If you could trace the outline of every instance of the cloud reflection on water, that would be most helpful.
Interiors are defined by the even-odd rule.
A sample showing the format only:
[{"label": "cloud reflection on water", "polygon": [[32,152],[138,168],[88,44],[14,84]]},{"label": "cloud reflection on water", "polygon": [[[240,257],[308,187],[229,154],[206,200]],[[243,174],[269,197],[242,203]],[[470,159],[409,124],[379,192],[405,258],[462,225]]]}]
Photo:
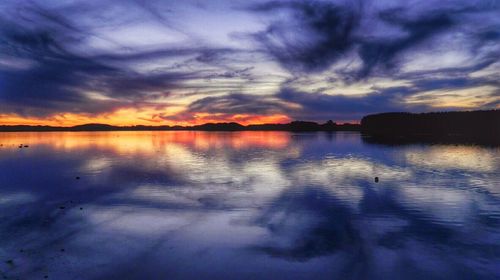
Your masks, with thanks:
[{"label": "cloud reflection on water", "polygon": [[[0,135],[0,219],[0,257],[13,260],[13,265],[1,263],[1,274],[11,277],[38,278],[45,273],[56,279],[142,278],[147,275],[154,279],[171,278],[196,278],[201,275],[222,278],[230,276],[273,278],[330,278],[375,279],[404,276],[416,279],[448,277],[493,278],[498,276],[500,225],[500,153],[498,149],[467,146],[428,146],[418,145],[391,147],[363,143],[357,133],[316,134],[277,132],[208,133],[202,132],[100,132],[96,133],[7,133]],[[27,143],[31,148],[17,149],[19,143]],[[373,182],[373,176],[380,176],[380,183]]]}]

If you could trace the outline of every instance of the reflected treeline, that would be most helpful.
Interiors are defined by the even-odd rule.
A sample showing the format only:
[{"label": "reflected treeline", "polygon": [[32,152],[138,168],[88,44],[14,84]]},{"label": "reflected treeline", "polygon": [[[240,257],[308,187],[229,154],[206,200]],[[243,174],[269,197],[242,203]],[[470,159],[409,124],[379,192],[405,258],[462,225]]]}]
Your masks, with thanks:
[{"label": "reflected treeline", "polygon": [[347,123],[339,124],[330,120],[323,124],[306,121],[295,121],[284,124],[263,124],[243,125],[234,122],[226,123],[209,123],[191,126],[146,126],[142,125],[132,126],[115,126],[104,124],[87,124],[68,127],[42,126],[18,125],[11,126],[5,125],[0,126],[0,132],[45,131],[169,131],[276,131],[307,132],[324,131],[328,132],[343,131],[362,131],[365,136],[363,140],[368,143],[377,143],[394,145],[416,143],[477,144],[481,145],[496,146],[500,145],[500,110],[491,110],[487,111],[447,112],[423,113],[419,114],[407,113],[386,113],[364,116],[359,124]]},{"label": "reflected treeline", "polygon": [[404,145],[421,144],[425,144],[432,145],[436,144],[451,145],[477,145],[487,147],[496,147],[500,146],[500,139],[495,138],[483,137],[478,137],[460,136],[456,135],[452,136],[444,135],[439,135],[435,136],[429,135],[401,136],[387,136],[379,135],[363,134],[362,141],[368,144],[376,144],[392,146]]},{"label": "reflected treeline", "polygon": [[420,142],[437,143],[451,143],[462,144],[466,143],[492,145],[500,145],[500,110],[490,110],[488,111],[454,112],[445,112],[414,114],[410,113],[386,113],[366,116],[362,119],[361,124],[363,133],[369,136],[371,136],[364,141],[377,143],[400,144]]}]

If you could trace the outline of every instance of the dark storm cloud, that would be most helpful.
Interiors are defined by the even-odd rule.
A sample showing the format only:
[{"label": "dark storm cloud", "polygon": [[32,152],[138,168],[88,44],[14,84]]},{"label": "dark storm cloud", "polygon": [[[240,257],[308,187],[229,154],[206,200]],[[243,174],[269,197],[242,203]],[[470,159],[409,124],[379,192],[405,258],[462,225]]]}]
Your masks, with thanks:
[{"label": "dark storm cloud", "polygon": [[262,114],[266,115],[276,113],[281,113],[284,106],[284,103],[274,100],[270,100],[269,97],[251,95],[247,94],[229,94],[229,95],[218,97],[208,97],[200,99],[192,103],[187,107],[190,112],[218,113],[235,114]]},{"label": "dark storm cloud", "polygon": [[[231,49],[191,48],[168,48],[153,50],[128,51],[120,53],[88,54],[77,50],[87,38],[98,36],[67,19],[81,12],[73,8],[64,11],[50,10],[32,4],[17,11],[21,18],[0,16],[0,98],[1,106],[0,113],[14,113],[26,117],[33,116],[42,117],[65,112],[92,114],[109,112],[122,107],[140,106],[149,104],[154,105],[154,99],[169,94],[161,94],[180,87],[185,80],[209,78],[213,77],[213,73],[204,73],[198,70],[188,71],[155,71],[147,73],[140,73],[129,68],[127,64],[158,59],[191,55],[210,64],[208,57],[215,58],[219,55],[229,53]],[[88,94],[95,92],[107,98],[98,100],[91,99]],[[234,76],[241,73],[234,69]]]},{"label": "dark storm cloud", "polygon": [[442,12],[436,14],[426,15],[420,18],[407,20],[403,15],[401,9],[386,11],[380,14],[380,18],[385,21],[401,28],[407,35],[402,38],[381,40],[370,42],[361,42],[361,46],[359,52],[360,56],[363,61],[363,67],[359,73],[360,77],[365,77],[370,74],[373,68],[380,65],[387,69],[396,67],[394,59],[398,54],[412,47],[413,47],[448,28],[453,25],[453,21],[450,15]]},{"label": "dark storm cloud", "polygon": [[160,116],[166,120],[192,120],[197,113],[205,113],[222,116],[222,118],[236,114],[266,115],[279,114],[285,114],[296,120],[307,120],[324,121],[329,119],[354,120],[361,118],[364,114],[385,111],[393,111],[426,109],[424,106],[406,106],[403,101],[405,97],[415,93],[416,89],[412,89],[408,87],[399,87],[377,90],[367,95],[359,96],[330,95],[318,92],[308,93],[284,87],[277,94],[270,96],[258,96],[247,94],[232,94],[199,99],[191,103],[184,112],[173,116]]},{"label": "dark storm cloud", "polygon": [[215,73],[206,77],[209,79],[226,78],[236,78],[236,77],[249,79],[251,80],[253,76],[252,76],[250,72],[253,68],[254,67],[248,67],[246,68],[233,70],[222,72],[224,73]]},{"label": "dark storm cloud", "polygon": [[[431,40],[439,40],[452,32],[476,23],[479,19],[471,19],[470,14],[479,15],[500,9],[497,5],[475,5],[458,1],[453,5],[441,5],[435,2],[423,3],[420,8],[401,5],[395,8],[391,7],[377,6],[375,12],[369,2],[355,1],[348,4],[323,1],[311,1],[307,2],[297,1],[288,2],[278,1],[271,1],[266,3],[250,6],[249,11],[265,15],[276,12],[289,11],[291,15],[284,19],[271,21],[266,30],[253,35],[269,54],[285,68],[297,74],[313,73],[325,70],[343,58],[360,57],[362,64],[361,68],[349,73],[350,78],[364,78],[370,75],[378,75],[388,70],[397,69],[400,65],[402,56],[419,52],[426,48],[433,48]],[[498,26],[490,26],[473,34],[467,34],[472,44],[480,45],[487,41],[499,41]],[[371,33],[375,27],[387,26],[375,35]],[[491,18],[484,18],[482,23],[492,21]],[[492,59],[496,53],[485,54]],[[389,33],[392,30],[397,30],[396,34]],[[373,73],[376,68],[378,73]]]},{"label": "dark storm cloud", "polygon": [[[325,69],[347,52],[353,48],[355,42],[354,31],[359,26],[360,12],[356,7],[342,7],[326,2],[287,2],[275,1],[253,7],[252,11],[269,13],[284,9],[291,9],[294,19],[286,22],[278,21],[272,22],[265,31],[255,34],[255,38],[262,43],[269,53],[277,59],[283,66],[297,70],[310,72]],[[300,33],[305,33],[303,38],[297,38]],[[295,25],[292,20],[298,21]]]},{"label": "dark storm cloud", "polygon": [[[363,95],[332,95],[320,92],[305,92],[288,87],[286,82],[275,95],[255,96],[257,95],[235,93],[226,95],[205,97],[192,102],[185,111],[174,116],[161,116],[166,120],[192,120],[195,113],[219,114],[222,122],[226,117],[236,114],[253,114],[261,115],[284,114],[296,120],[304,120],[325,121],[329,119],[344,120],[358,120],[367,114],[381,112],[392,112],[409,111],[413,112],[428,111],[433,108],[423,103],[419,104],[407,104],[406,99],[417,94],[445,88],[449,90],[448,96],[454,96],[453,90],[489,85],[496,87],[500,86],[498,81],[485,78],[468,78],[464,77],[448,78],[432,78],[420,77],[414,79],[411,84],[404,86],[381,88],[372,87],[372,91]],[[493,109],[499,102],[491,102],[483,106],[487,109]],[[490,94],[491,97],[499,96],[498,90]],[[443,110],[455,110],[454,106],[447,108],[439,108]]]},{"label": "dark storm cloud", "polygon": [[497,80],[492,80],[488,78],[490,77],[479,78],[455,77],[457,78],[440,78],[415,79],[412,83],[412,88],[414,92],[422,92],[446,88],[451,90],[456,89],[467,88],[471,88],[477,86],[484,86],[488,85],[497,87],[500,86],[500,82]]},{"label": "dark storm cloud", "polygon": [[[328,119],[351,120],[357,120],[367,114],[381,112],[395,112],[406,111],[415,112],[428,111],[433,108],[428,105],[407,103],[406,99],[420,93],[443,89],[449,90],[449,96],[453,96],[455,90],[487,85],[500,88],[500,83],[496,80],[492,80],[488,78],[473,78],[458,77],[456,78],[424,78],[416,79],[410,84],[406,86],[402,86],[385,88],[372,88],[372,91],[364,95],[331,95],[320,92],[305,92],[296,90],[292,88],[284,87],[276,94],[277,98],[288,103],[294,103],[301,106],[302,108],[286,111],[293,119],[323,121]],[[484,109],[494,109],[498,104],[498,102],[491,102],[483,105]],[[500,96],[500,91],[496,90],[489,95],[491,97],[496,97]],[[440,110],[453,110],[458,108],[448,107],[450,108],[440,108]]]},{"label": "dark storm cloud", "polygon": [[257,115],[287,114],[293,110],[290,105],[278,99],[274,96],[258,96],[250,94],[233,93],[228,95],[216,96],[212,96],[199,99],[193,102],[181,113],[171,116],[160,116],[162,119],[182,121],[194,119],[194,114],[203,113],[212,114],[214,119],[218,118],[223,122],[225,117],[230,117],[236,114]]},{"label": "dark storm cloud", "polygon": [[0,69],[1,93],[2,112],[11,110],[21,115],[43,115],[55,112],[76,112],[95,113],[109,111],[124,104],[121,102],[107,102],[93,103],[85,96],[84,92],[105,87],[112,93],[126,93],[131,85],[136,87],[150,84],[148,78],[133,76],[120,69],[106,65],[97,60],[72,53],[65,45],[70,44],[78,44],[83,35],[77,28],[57,14],[51,13],[45,10],[32,10],[33,15],[30,19],[35,18],[39,21],[43,20],[40,25],[31,27],[20,24],[2,20],[0,48],[4,54],[14,61],[27,61],[29,66],[18,69]]},{"label": "dark storm cloud", "polygon": [[[408,109],[403,100],[403,98],[414,92],[405,87],[396,87],[373,92],[367,95],[359,96],[331,95],[321,93],[311,93],[303,92],[288,88],[283,89],[275,96],[284,101],[292,103],[300,104],[302,108],[289,113],[294,119],[303,120],[312,120],[323,121],[328,119],[351,120],[360,119],[364,114],[387,111],[403,111]],[[425,109],[421,107],[418,109]]]},{"label": "dark storm cloud", "polygon": [[[29,65],[20,69],[0,69],[1,94],[0,98],[2,102],[4,111],[9,105],[42,106],[43,111],[58,110],[66,105],[84,103],[86,99],[78,90],[86,80],[85,76],[91,73],[106,75],[112,75],[115,70],[100,63],[71,54],[61,45],[60,40],[73,41],[79,40],[71,36],[74,32],[73,28],[55,16],[50,21],[55,27],[38,27],[34,29],[29,29],[19,25],[2,20],[1,38],[0,47],[3,54],[8,56],[16,62],[25,60]],[[101,108],[105,110],[110,108]]]},{"label": "dark storm cloud", "polygon": [[[373,77],[389,76],[396,80],[401,80],[410,85],[385,88],[375,88],[363,95],[356,96],[338,95],[333,96],[323,93],[324,85],[310,92],[295,89],[307,85],[308,79],[293,79],[283,84],[276,97],[286,102],[298,104],[302,108],[286,112],[293,118],[324,120],[329,118],[348,119],[358,119],[366,114],[387,111],[427,111],[433,108],[425,103],[411,104],[406,101],[420,93],[436,90],[450,91],[449,96],[453,95],[453,90],[472,88],[486,85],[499,88],[498,73],[482,74],[481,78],[471,78],[470,74],[490,67],[499,61],[500,51],[496,45],[500,39],[494,13],[499,11],[500,6],[481,2],[460,1],[452,2],[424,2],[418,5],[408,5],[404,3],[321,1],[290,1],[271,1],[251,6],[248,10],[263,15],[279,14],[269,21],[266,29],[252,35],[268,54],[296,77],[307,77],[328,73],[335,74],[337,78],[323,78],[334,86],[336,81],[351,83]],[[468,55],[472,58],[464,65],[421,68],[406,72],[401,69],[410,57],[434,50],[448,41],[451,49],[460,49],[463,55]],[[346,59],[352,61],[360,60],[360,66],[324,71]],[[498,102],[493,101],[483,105],[484,108],[496,108]],[[500,98],[497,90],[488,96]],[[461,38],[458,44],[451,38]],[[439,109],[461,109],[457,107]]]}]

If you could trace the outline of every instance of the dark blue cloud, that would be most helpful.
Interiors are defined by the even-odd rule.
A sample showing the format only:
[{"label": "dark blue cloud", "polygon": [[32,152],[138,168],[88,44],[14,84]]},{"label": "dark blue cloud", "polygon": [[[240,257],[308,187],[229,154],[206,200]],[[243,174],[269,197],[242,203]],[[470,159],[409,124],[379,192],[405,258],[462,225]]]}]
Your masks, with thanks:
[{"label": "dark blue cloud", "polygon": [[449,14],[442,12],[415,19],[406,19],[400,9],[395,10],[385,11],[379,15],[381,19],[389,23],[400,27],[407,35],[401,38],[379,40],[364,42],[360,42],[360,56],[363,61],[363,66],[359,74],[360,77],[365,77],[369,75],[374,67],[380,65],[389,69],[395,67],[395,63],[394,58],[403,51],[416,46],[434,35],[439,33],[452,26],[454,22]]},{"label": "dark blue cloud", "polygon": [[196,113],[205,113],[212,114],[223,121],[225,117],[230,117],[237,114],[244,115],[263,115],[284,114],[288,114],[293,111],[293,107],[274,96],[269,96],[267,95],[259,96],[249,94],[233,93],[225,95],[205,97],[192,102],[183,112],[172,116],[159,116],[166,120],[174,120],[178,121],[193,120]]},{"label": "dark blue cloud", "polygon": [[[448,79],[425,79],[415,80],[412,85],[384,88],[373,88],[373,92],[363,95],[332,95],[319,92],[308,92],[296,90],[285,86],[274,95],[257,96],[248,94],[232,94],[199,99],[191,103],[186,111],[177,116],[165,118],[179,120],[192,118],[193,113],[223,114],[227,115],[238,114],[258,114],[262,115],[285,114],[296,120],[307,120],[324,121],[329,119],[346,120],[357,120],[367,114],[381,112],[392,112],[407,111],[414,112],[431,110],[432,108],[424,104],[406,104],[405,99],[421,92],[427,92],[443,88],[452,89],[459,89],[491,84],[498,86],[498,83],[492,83],[482,79],[450,78]],[[497,103],[487,104],[487,108],[494,108]],[[452,110],[457,108],[441,108]],[[493,95],[499,95],[496,91]],[[450,91],[451,96],[454,91]]]},{"label": "dark blue cloud", "polygon": [[[99,36],[68,19],[79,14],[80,10],[68,9],[64,12],[46,9],[34,4],[27,7],[21,7],[22,18],[14,18],[0,15],[0,101],[2,105],[0,113],[13,113],[27,117],[33,116],[42,117],[60,113],[75,113],[92,114],[109,112],[123,107],[155,105],[155,98],[167,96],[171,90],[181,88],[182,83],[189,80],[206,79],[217,77],[231,78],[245,74],[245,70],[231,69],[220,74],[195,69],[188,71],[178,70],[168,65],[160,71],[139,72],[128,67],[130,63],[149,62],[161,59],[192,56],[197,60],[207,64],[213,63],[219,57],[233,50],[226,48],[211,48],[207,47],[185,48],[176,47],[147,50],[133,50],[116,53],[90,54],[77,50],[89,38]],[[103,95],[107,100],[95,100],[88,96],[93,92]],[[2,58],[10,63],[2,64]]]},{"label": "dark blue cloud", "polygon": [[[269,52],[284,66],[295,70],[308,71],[314,71],[323,70],[340,58],[353,48],[355,43],[354,32],[359,25],[360,19],[360,11],[352,6],[346,7],[338,6],[332,3],[315,1],[309,2],[288,2],[274,1],[252,7],[252,11],[270,13],[283,9],[291,9],[293,18],[286,22],[278,21],[272,22],[265,31],[255,34],[255,38],[260,41]],[[306,38],[297,38],[300,32],[305,32]],[[296,26],[293,21],[297,21]]]},{"label": "dark blue cloud", "polygon": [[[254,37],[272,57],[276,59],[284,68],[292,71],[296,74],[308,74],[327,70],[341,59],[359,57],[362,64],[360,68],[349,72],[344,78],[348,80],[354,78],[359,79],[374,75],[378,75],[398,69],[403,56],[434,48],[432,42],[452,33],[468,36],[471,44],[481,45],[489,41],[497,42],[499,38],[497,31],[498,27],[491,18],[485,17],[481,23],[484,28],[476,32],[465,29],[479,21],[470,15],[480,15],[494,11],[500,11],[498,5],[477,5],[477,3],[458,2],[447,5],[430,1],[414,7],[407,6],[402,3],[396,7],[390,6],[385,7],[380,3],[373,12],[373,3],[358,1],[348,3],[335,1],[311,1],[307,2],[297,1],[286,2],[280,1],[270,1],[263,4],[251,6],[250,10],[256,13],[267,15],[273,12],[290,11],[290,17],[271,20],[266,30],[255,34]],[[498,61],[497,52],[486,54],[488,58]],[[378,27],[379,33],[371,34]],[[398,30],[395,35],[390,30]],[[474,47],[468,51],[474,52]]]},{"label": "dark blue cloud", "polygon": [[266,115],[276,113],[282,113],[285,105],[276,100],[270,100],[268,96],[258,96],[246,94],[230,94],[225,96],[215,97],[207,97],[195,101],[188,106],[188,110],[192,112],[219,113],[234,114],[261,114]]},{"label": "dark blue cloud", "polygon": [[[93,113],[107,112],[124,105],[135,99],[143,98],[150,92],[171,87],[184,77],[180,75],[164,74],[146,76],[111,65],[102,60],[73,53],[68,46],[72,44],[78,44],[84,35],[79,29],[59,15],[45,10],[33,10],[30,18],[44,19],[43,24],[32,27],[17,23],[2,20],[0,48],[4,54],[14,61],[29,61],[29,67],[18,69],[0,68],[0,82],[1,92],[0,99],[3,104],[2,111],[6,112],[12,111],[21,115],[49,115],[56,112]],[[93,102],[85,93],[91,91],[96,91],[112,97],[125,97],[124,99],[112,102],[108,101]]]},{"label": "dark blue cloud", "polygon": [[[306,92],[287,87],[282,88],[275,96],[285,102],[294,103],[300,105],[301,109],[288,110],[287,113],[295,119],[302,120],[312,120],[323,121],[328,119],[349,120],[357,120],[367,114],[382,112],[398,112],[405,111],[414,112],[429,111],[434,109],[430,105],[406,103],[406,99],[423,92],[428,92],[441,89],[448,89],[449,97],[454,95],[453,90],[489,85],[495,87],[500,87],[499,82],[490,80],[487,78],[469,78],[459,77],[457,78],[425,78],[415,79],[410,85],[384,88],[372,88],[372,91],[363,95],[331,95],[320,92]],[[498,102],[490,102],[484,105],[484,109],[494,109],[500,103]],[[497,90],[490,94],[491,97],[500,97],[500,91]],[[458,108],[450,107],[441,107],[440,110],[455,110]]]},{"label": "dark blue cloud", "polygon": [[322,93],[313,93],[303,92],[287,88],[282,89],[276,96],[284,101],[298,104],[302,107],[289,113],[294,119],[303,120],[314,120],[321,121],[329,119],[346,120],[356,120],[369,113],[392,111],[419,110],[426,110],[425,106],[414,106],[410,107],[404,104],[404,97],[414,93],[407,87],[395,87],[373,92],[369,94],[361,96],[330,95]]}]

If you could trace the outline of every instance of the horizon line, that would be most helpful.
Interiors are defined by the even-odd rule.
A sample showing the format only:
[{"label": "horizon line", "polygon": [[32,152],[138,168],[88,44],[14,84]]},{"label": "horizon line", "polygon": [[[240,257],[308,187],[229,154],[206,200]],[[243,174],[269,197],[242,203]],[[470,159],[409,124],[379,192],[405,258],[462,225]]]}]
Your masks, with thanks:
[{"label": "horizon line", "polygon": [[[0,127],[18,127],[22,126],[29,127],[41,127],[64,128],[73,128],[83,126],[94,125],[98,125],[114,127],[120,128],[135,127],[181,127],[185,128],[201,126],[206,125],[222,125],[235,124],[244,127],[252,126],[275,125],[286,125],[294,123],[307,123],[321,125],[326,125],[329,121],[322,122],[310,121],[299,120],[295,120],[287,123],[259,123],[243,124],[236,122],[209,122],[201,124],[187,125],[177,125],[179,124],[171,125],[166,124],[162,125],[146,125],[142,124],[126,125],[114,125],[106,123],[101,123],[95,122],[85,123],[69,126],[63,126],[65,125],[57,126],[53,125],[33,124],[0,124]],[[335,125],[360,125],[360,121],[352,122],[339,122],[331,121]]]},{"label": "horizon line", "polygon": [[168,127],[173,128],[177,127],[182,128],[193,128],[208,125],[229,125],[227,124],[237,125],[243,127],[274,125],[289,125],[295,123],[306,123],[320,125],[328,125],[330,122],[336,126],[349,125],[361,125],[364,118],[375,115],[394,114],[410,114],[414,115],[429,114],[466,113],[496,111],[500,111],[500,109],[481,109],[479,110],[440,111],[422,112],[406,112],[402,111],[398,112],[381,112],[365,115],[360,120],[352,121],[339,121],[327,120],[322,122],[307,120],[295,120],[285,123],[254,123],[244,124],[234,121],[206,122],[207,123],[186,125],[174,124],[159,124],[153,125],[141,124],[119,125],[97,122],[89,122],[67,126],[63,125],[33,124],[0,124],[0,127],[9,127],[13,128],[16,127],[41,127],[67,129],[76,128],[83,126],[97,125],[106,126],[117,128],[147,127],[154,128]]}]

